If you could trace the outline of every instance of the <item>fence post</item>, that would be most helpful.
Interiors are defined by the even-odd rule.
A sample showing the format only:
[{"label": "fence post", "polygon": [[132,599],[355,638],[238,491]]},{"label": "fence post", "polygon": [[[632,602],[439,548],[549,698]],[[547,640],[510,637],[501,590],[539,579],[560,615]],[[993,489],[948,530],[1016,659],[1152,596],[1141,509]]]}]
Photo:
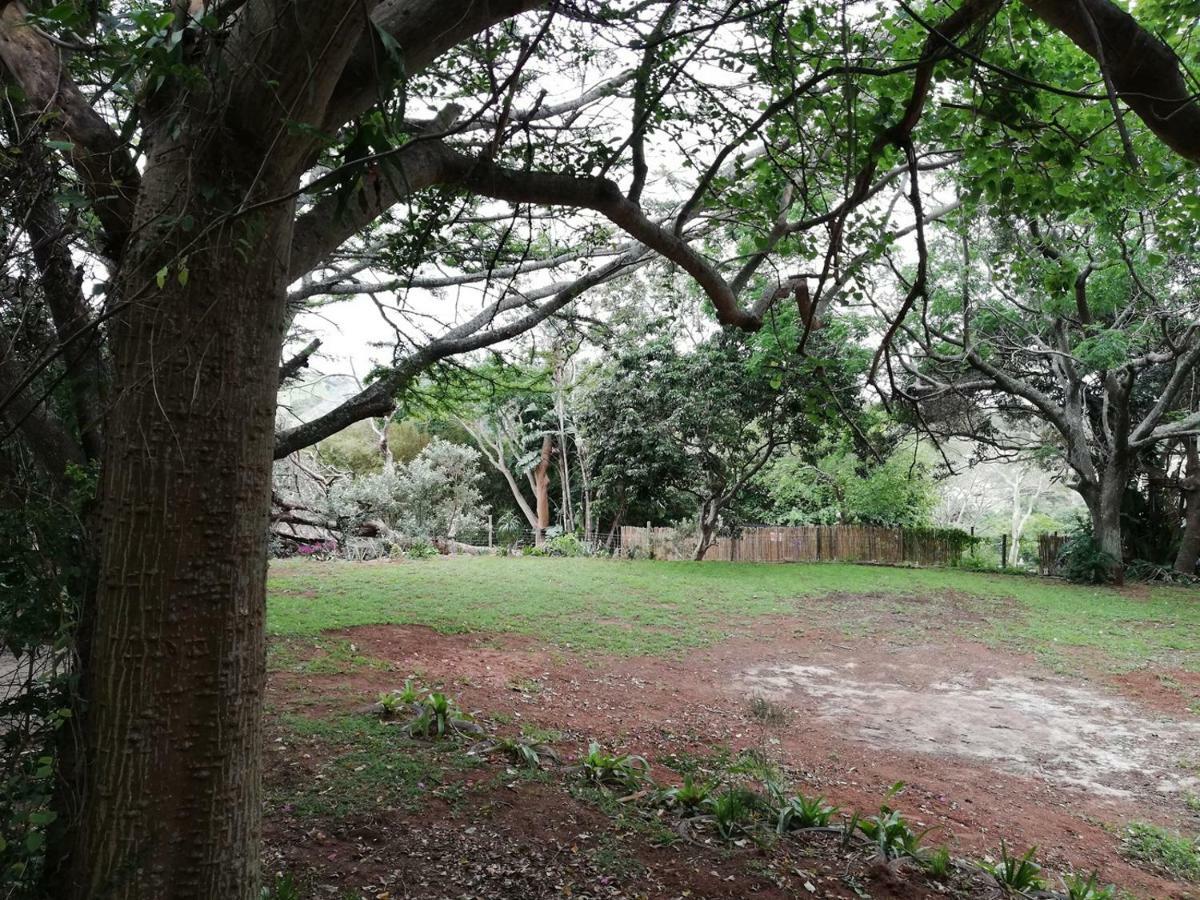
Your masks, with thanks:
[{"label": "fence post", "polygon": [[821,561],[821,527],[819,524],[815,526],[816,540],[816,560]]},{"label": "fence post", "polygon": [[1001,568],[1007,568],[1008,533],[1004,533],[1002,536],[1001,559]]},{"label": "fence post", "polygon": [[493,546],[493,519],[492,515],[488,515],[488,546],[490,550]]}]

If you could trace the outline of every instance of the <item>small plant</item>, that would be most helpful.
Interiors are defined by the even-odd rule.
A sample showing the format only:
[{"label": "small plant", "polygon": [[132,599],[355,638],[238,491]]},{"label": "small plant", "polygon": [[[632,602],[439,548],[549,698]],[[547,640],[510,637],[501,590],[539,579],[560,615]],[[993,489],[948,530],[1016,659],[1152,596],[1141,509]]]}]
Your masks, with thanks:
[{"label": "small plant", "polygon": [[919,859],[923,852],[922,844],[924,836],[933,829],[926,829],[919,832],[913,831],[905,818],[896,810],[884,805],[878,815],[859,820],[858,828],[874,845],[880,858],[885,862],[907,857]]},{"label": "small plant", "polygon": [[1156,826],[1141,822],[1133,822],[1127,826],[1123,849],[1127,856],[1155,867],[1180,878],[1192,881],[1200,881],[1200,839],[1192,839]]},{"label": "small plant", "polygon": [[718,833],[724,840],[731,840],[740,834],[748,833],[751,824],[766,805],[761,795],[745,787],[730,787],[721,793],[708,799],[706,804]]},{"label": "small plant", "polygon": [[[896,810],[885,803],[881,805],[879,814],[859,820],[856,812],[857,829],[874,844],[880,859],[886,862],[906,857],[918,859],[923,855],[922,843],[924,838],[933,828],[925,829],[919,832],[913,831],[905,818]],[[891,786],[885,796],[889,799],[902,791],[905,783],[899,780]]]},{"label": "small plant", "polygon": [[980,865],[1004,890],[1025,893],[1044,888],[1045,884],[1040,875],[1041,867],[1033,858],[1037,848],[1031,846],[1022,857],[1010,855],[1003,839],[1001,843],[1000,860],[996,863],[984,862]]},{"label": "small plant", "polygon": [[1093,871],[1086,879],[1082,875],[1074,873],[1063,879],[1064,892],[1068,900],[1114,900],[1116,894],[1114,885],[1101,886],[1097,880],[1097,873]]},{"label": "small plant", "polygon": [[799,794],[789,800],[779,809],[776,830],[780,835],[789,831],[806,828],[827,827],[833,815],[837,814],[838,808],[827,804],[821,796],[807,798]]},{"label": "small plant", "polygon": [[543,764],[543,757],[557,759],[554,750],[544,744],[520,739],[501,738],[496,743],[496,747],[505,753],[516,763],[525,767],[533,769],[541,768]]},{"label": "small plant", "polygon": [[404,686],[399,692],[394,692],[398,702],[409,705],[417,703],[419,698],[419,693],[411,678],[405,680]]},{"label": "small plant", "polygon": [[379,695],[378,702],[381,708],[381,712],[384,717],[391,717],[395,715],[403,705],[401,700],[396,692],[384,692]]},{"label": "small plant", "polygon": [[924,854],[920,857],[920,863],[926,874],[937,880],[944,880],[951,874],[953,863],[949,849],[945,844]]},{"label": "small plant", "polygon": [[706,806],[711,794],[712,786],[705,782],[696,782],[690,774],[684,776],[683,785],[670,788],[662,792],[662,801],[669,807],[687,813],[694,813]]},{"label": "small plant", "polygon": [[590,742],[588,753],[581,762],[580,767],[585,777],[596,784],[607,786],[621,786],[627,788],[635,788],[645,780],[649,772],[649,764],[643,757],[634,755],[616,755],[605,752],[597,742]]},{"label": "small plant", "polygon": [[749,712],[752,718],[765,725],[780,725],[785,723],[787,719],[786,709],[762,696],[754,696],[749,703]]},{"label": "small plant", "polygon": [[404,556],[409,559],[420,560],[432,558],[439,555],[438,550],[430,544],[423,542],[415,542],[404,549]]},{"label": "small plant", "polygon": [[410,736],[437,739],[454,736],[464,731],[479,732],[478,726],[474,726],[452,700],[442,693],[435,692],[427,695],[419,706],[420,712],[404,728]]}]

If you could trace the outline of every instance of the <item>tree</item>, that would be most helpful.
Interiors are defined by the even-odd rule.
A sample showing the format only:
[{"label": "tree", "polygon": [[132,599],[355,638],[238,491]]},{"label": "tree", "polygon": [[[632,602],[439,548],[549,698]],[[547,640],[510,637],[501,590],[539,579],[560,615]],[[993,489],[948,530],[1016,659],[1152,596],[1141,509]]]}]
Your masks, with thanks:
[{"label": "tree", "polygon": [[1098,544],[1117,561],[1123,557],[1121,509],[1140,455],[1161,444],[1200,430],[1200,412],[1183,404],[1200,359],[1200,302],[1184,284],[1195,263],[1188,256],[1173,252],[1147,212],[1140,217],[1097,222],[1085,213],[1051,226],[1035,218],[1023,229],[997,227],[996,244],[975,244],[975,253],[990,253],[986,278],[946,266],[944,286],[925,305],[920,326],[901,325],[906,356],[898,360],[912,382],[899,393],[923,407],[926,426],[946,434],[970,435],[1007,454],[1034,452],[1048,439],[1074,477],[1072,484],[1086,503]]},{"label": "tree", "polygon": [[[214,0],[197,20],[175,3],[170,11],[139,3],[5,3],[0,7],[0,68],[8,100],[6,158],[47,190],[17,191],[8,200],[4,225],[33,260],[39,312],[3,336],[0,415],[63,492],[68,465],[99,462],[93,578],[83,592],[78,647],[82,668],[74,726],[81,752],[60,758],[61,811],[48,854],[47,884],[51,896],[258,897],[266,525],[270,505],[270,463],[362,419],[389,416],[405,387],[440,358],[497,343],[542,321],[606,278],[644,264],[654,252],[676,264],[700,285],[722,323],[755,330],[781,295],[810,279],[760,272],[773,250],[821,258],[820,285],[838,271],[850,214],[920,162],[912,144],[938,62],[971,57],[1000,3],[970,0],[914,41],[921,46],[915,59],[872,66],[879,32],[866,29],[854,36],[853,59],[830,28],[791,28],[796,18],[774,2],[737,10],[707,3],[546,5],[529,0]],[[308,294],[381,287],[361,277],[372,263],[338,256],[338,249],[396,207],[394,244],[413,258],[456,259],[435,240],[448,217],[469,231],[489,216],[474,203],[455,208],[453,197],[486,198],[529,209],[586,209],[604,220],[586,223],[600,240],[546,247],[501,237],[481,261],[458,257],[455,273],[430,277],[490,284],[588,259],[583,274],[518,291],[505,286],[474,315],[426,339],[399,342],[394,364],[330,414],[274,434],[281,353],[297,305]],[[1123,102],[1179,154],[1200,159],[1200,108],[1187,89],[1176,54],[1108,0],[1086,0],[1077,12],[1032,0],[1023,6],[1101,61],[1110,98]],[[868,141],[853,127],[836,142],[845,163],[801,179],[739,150],[766,126],[782,138],[801,131],[810,110],[840,109],[852,78],[890,77],[887,108],[859,90],[853,121],[878,123]],[[643,200],[653,128],[673,136],[695,130],[689,104],[671,102],[671,91],[695,90],[721,132],[699,142],[720,147],[704,164],[691,196],[658,221]],[[598,30],[639,56],[632,74],[611,78],[565,103],[547,103],[537,78],[524,78],[530,66],[585,57]],[[626,85],[632,109],[626,133],[614,142],[574,115],[600,96]],[[762,248],[728,273],[696,246],[725,228],[760,237]],[[695,72],[766,60],[749,80],[751,94],[727,95]],[[780,162],[800,173],[814,160],[842,160],[823,137],[797,140]],[[94,307],[76,274],[73,252],[86,256],[104,305]],[[714,202],[746,213],[727,227],[704,214]],[[1109,61],[1103,46],[1137,46],[1135,63]],[[690,59],[692,73],[680,86],[676,59]],[[388,255],[369,240],[355,250]]]}]

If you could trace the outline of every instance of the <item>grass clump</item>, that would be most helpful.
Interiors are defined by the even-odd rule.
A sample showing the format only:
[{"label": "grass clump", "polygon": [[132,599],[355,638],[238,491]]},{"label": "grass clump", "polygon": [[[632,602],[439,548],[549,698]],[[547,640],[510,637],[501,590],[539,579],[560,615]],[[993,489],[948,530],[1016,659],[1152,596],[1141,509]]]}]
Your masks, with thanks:
[{"label": "grass clump", "polygon": [[1142,822],[1132,822],[1127,826],[1122,851],[1131,859],[1184,880],[1200,882],[1200,838],[1190,838],[1157,826]]}]

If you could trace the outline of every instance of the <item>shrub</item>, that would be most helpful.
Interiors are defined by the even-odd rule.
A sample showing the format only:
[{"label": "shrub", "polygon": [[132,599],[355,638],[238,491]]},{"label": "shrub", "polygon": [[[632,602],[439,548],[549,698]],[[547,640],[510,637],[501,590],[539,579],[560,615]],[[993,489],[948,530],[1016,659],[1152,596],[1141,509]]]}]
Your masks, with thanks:
[{"label": "shrub", "polygon": [[588,555],[586,546],[574,533],[564,533],[550,539],[545,544],[546,556],[576,557]]},{"label": "shrub", "polygon": [[1101,547],[1094,537],[1090,524],[1080,519],[1068,534],[1057,559],[1058,570],[1065,579],[1073,583],[1092,584],[1103,584],[1112,580],[1114,569],[1119,565],[1119,561]]}]

